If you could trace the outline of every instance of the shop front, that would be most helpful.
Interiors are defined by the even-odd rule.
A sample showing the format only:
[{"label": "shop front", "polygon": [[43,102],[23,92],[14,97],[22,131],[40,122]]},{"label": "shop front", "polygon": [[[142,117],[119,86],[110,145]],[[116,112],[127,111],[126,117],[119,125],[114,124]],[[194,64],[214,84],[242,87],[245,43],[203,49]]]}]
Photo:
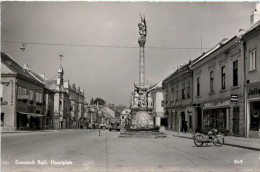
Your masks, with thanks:
[{"label": "shop front", "polygon": [[247,128],[249,129],[249,133],[248,134],[250,138],[260,138],[260,83],[256,84],[253,84],[247,87],[247,114],[248,124]]},{"label": "shop front", "polygon": [[228,134],[229,132],[229,117],[230,105],[230,101],[228,100],[222,100],[218,101],[210,102],[204,104],[203,107],[203,125],[202,123],[203,127],[201,128],[209,130],[210,129],[216,129],[225,134]]}]

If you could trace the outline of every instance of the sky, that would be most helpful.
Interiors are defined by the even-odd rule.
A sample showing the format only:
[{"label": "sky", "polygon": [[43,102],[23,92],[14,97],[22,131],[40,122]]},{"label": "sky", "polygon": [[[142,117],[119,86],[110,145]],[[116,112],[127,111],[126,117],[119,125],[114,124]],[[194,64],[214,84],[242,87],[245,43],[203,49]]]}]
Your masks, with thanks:
[{"label": "sky", "polygon": [[[146,16],[147,28],[147,35],[145,47],[145,70],[146,80],[149,86],[161,81],[175,71],[176,67],[196,58],[204,51],[214,46],[224,38],[230,38],[237,34],[239,30],[248,28],[250,23],[250,14],[255,8],[256,2],[149,2],[1,2],[1,51],[8,54],[21,65],[29,64],[32,70],[38,73],[45,73],[48,79],[55,79],[60,65],[59,53],[63,55],[61,64],[64,70],[64,78],[84,90],[87,102],[92,98],[100,97],[108,103],[121,104],[129,106],[130,95],[134,88],[134,82],[139,82],[139,65],[138,24],[140,20],[140,13]],[[23,43],[8,43],[3,41],[27,43],[24,51],[19,50]],[[45,45],[28,43],[48,43],[65,45]],[[67,44],[78,45],[90,45],[88,46],[67,46]]]}]

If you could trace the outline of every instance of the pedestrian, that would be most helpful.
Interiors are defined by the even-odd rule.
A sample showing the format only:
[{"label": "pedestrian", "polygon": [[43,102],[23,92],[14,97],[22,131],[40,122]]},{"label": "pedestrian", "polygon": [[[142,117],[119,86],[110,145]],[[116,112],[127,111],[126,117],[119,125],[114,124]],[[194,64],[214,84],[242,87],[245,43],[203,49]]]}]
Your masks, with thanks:
[{"label": "pedestrian", "polygon": [[185,121],[183,128],[185,133],[187,133],[187,127],[188,129],[187,122],[188,121]]}]

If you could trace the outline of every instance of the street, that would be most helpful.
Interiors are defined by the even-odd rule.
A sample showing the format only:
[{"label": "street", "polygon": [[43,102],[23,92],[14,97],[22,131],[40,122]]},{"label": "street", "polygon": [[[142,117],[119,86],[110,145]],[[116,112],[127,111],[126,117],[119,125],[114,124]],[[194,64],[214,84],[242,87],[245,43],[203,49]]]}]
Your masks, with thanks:
[{"label": "street", "polygon": [[104,172],[125,171],[214,171],[259,171],[260,167],[260,152],[228,146],[216,147],[211,144],[204,147],[195,147],[193,140],[189,139],[174,137],[168,134],[167,138],[161,139],[127,138],[118,138],[119,132],[110,132],[106,130],[101,130],[101,134],[99,137],[99,130],[61,130],[63,131],[49,132],[21,133],[4,133],[1,138],[2,146],[2,172],[24,171],[28,172],[45,171],[66,171],[85,172],[100,171]]}]

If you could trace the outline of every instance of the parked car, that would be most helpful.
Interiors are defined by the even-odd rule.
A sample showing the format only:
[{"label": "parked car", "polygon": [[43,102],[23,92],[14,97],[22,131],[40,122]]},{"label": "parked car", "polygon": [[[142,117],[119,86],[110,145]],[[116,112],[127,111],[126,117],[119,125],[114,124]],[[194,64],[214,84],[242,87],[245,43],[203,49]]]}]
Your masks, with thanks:
[{"label": "parked car", "polygon": [[109,127],[109,131],[115,130],[120,131],[121,128],[120,123],[120,118],[112,118],[110,121]]}]

